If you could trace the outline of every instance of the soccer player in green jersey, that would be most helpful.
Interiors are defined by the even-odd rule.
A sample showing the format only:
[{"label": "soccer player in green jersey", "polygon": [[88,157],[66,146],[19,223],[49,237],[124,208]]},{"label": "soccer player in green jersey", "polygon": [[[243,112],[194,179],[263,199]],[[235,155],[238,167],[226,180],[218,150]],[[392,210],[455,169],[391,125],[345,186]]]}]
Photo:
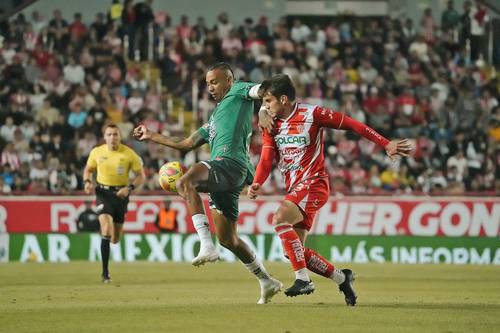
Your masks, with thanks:
[{"label": "soccer player in green jersey", "polygon": [[206,75],[206,81],[209,92],[217,104],[207,123],[187,138],[170,138],[151,131],[143,125],[136,127],[133,134],[138,140],[149,140],[182,151],[189,151],[209,142],[211,153],[210,160],[200,162],[193,165],[178,181],[176,185],[179,193],[186,201],[195,228],[200,238],[200,252],[192,262],[195,266],[217,261],[219,256],[212,241],[208,221],[199,192],[209,193],[209,202],[217,236],[221,245],[233,252],[258,279],[261,287],[261,295],[258,304],[266,304],[282,287],[282,283],[269,275],[263,265],[246,243],[241,240],[237,233],[238,203],[239,196],[244,186],[253,182],[254,168],[249,160],[248,151],[252,131],[253,99],[258,99],[259,85],[234,80],[233,73],[229,65],[225,63],[217,63],[209,68]]}]

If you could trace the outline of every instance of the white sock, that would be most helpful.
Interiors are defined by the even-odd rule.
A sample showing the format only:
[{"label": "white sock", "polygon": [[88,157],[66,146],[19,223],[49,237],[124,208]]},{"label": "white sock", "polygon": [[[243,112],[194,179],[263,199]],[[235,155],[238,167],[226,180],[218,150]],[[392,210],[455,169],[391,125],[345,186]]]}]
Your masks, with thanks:
[{"label": "white sock", "polygon": [[295,275],[296,279],[299,279],[305,281],[310,281],[310,279],[308,275],[307,269],[305,268],[301,269],[300,269],[296,271],[295,270]]},{"label": "white sock", "polygon": [[192,216],[192,218],[193,224],[197,232],[200,239],[200,248],[205,248],[210,246],[214,247],[211,235],[209,228],[209,222],[207,216],[204,214],[197,214]]},{"label": "white sock", "polygon": [[259,280],[265,280],[270,278],[270,276],[263,265],[258,259],[256,256],[255,258],[251,263],[245,264],[245,265],[249,271],[255,275]]},{"label": "white sock", "polygon": [[332,271],[331,279],[337,283],[338,285],[342,284],[345,280],[345,274],[340,270],[336,268],[335,268],[333,272]]}]

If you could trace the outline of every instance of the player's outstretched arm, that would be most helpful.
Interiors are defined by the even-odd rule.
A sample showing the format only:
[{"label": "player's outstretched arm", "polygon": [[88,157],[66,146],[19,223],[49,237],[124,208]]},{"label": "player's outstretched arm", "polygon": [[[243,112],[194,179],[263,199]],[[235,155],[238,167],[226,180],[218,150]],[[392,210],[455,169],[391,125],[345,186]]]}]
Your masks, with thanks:
[{"label": "player's outstretched arm", "polygon": [[408,139],[404,139],[400,140],[393,140],[391,141],[384,147],[388,156],[392,159],[399,155],[400,156],[408,156],[412,149],[412,147]]},{"label": "player's outstretched arm", "polygon": [[388,156],[393,159],[397,156],[408,156],[412,149],[412,147],[408,139],[396,140],[390,141],[373,129],[365,124],[358,121],[342,113],[333,111],[328,109],[319,108],[315,110],[315,117],[321,126],[344,130],[351,130],[363,137],[371,141],[384,148]]},{"label": "player's outstretched arm", "polygon": [[370,127],[348,116],[343,113],[331,110],[332,109],[318,107],[314,111],[314,119],[320,126],[325,127],[342,130],[350,130],[355,132],[361,136],[375,143],[381,147],[385,147],[390,141]]},{"label": "player's outstretched arm", "polygon": [[143,125],[140,125],[134,129],[133,133],[133,137],[140,141],[150,140],[156,143],[164,145],[184,152],[192,150],[201,146],[206,143],[205,139],[197,132],[192,133],[188,138],[170,138],[163,135],[159,133],[153,132]]}]

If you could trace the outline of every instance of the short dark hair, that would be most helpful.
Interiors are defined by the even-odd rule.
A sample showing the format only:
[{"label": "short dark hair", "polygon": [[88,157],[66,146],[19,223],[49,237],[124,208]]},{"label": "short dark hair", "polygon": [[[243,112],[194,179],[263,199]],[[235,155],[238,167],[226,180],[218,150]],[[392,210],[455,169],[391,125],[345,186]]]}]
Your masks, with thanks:
[{"label": "short dark hair", "polygon": [[289,100],[294,101],[296,97],[296,91],[294,86],[289,76],[285,74],[279,74],[274,76],[269,79],[265,80],[261,83],[260,92],[261,97],[268,92],[272,95],[278,98],[283,95],[287,96]]},{"label": "short dark hair", "polygon": [[232,69],[230,65],[228,63],[224,62],[219,62],[209,66],[209,67],[207,71],[212,71],[217,69],[225,72],[228,77],[234,78],[234,74]]},{"label": "short dark hair", "polygon": [[111,124],[108,124],[104,127],[103,132],[104,134],[106,130],[108,128],[110,128],[117,129],[120,133],[120,131],[119,127],[115,124],[113,123],[109,123]]}]

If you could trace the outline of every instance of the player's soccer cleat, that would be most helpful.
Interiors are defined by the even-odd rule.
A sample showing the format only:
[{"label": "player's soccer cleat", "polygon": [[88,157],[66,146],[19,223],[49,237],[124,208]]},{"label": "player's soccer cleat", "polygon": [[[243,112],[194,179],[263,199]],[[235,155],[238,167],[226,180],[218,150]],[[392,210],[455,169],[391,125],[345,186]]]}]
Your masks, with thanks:
[{"label": "player's soccer cleat", "polygon": [[339,285],[339,289],[344,295],[347,306],[353,306],[356,304],[357,296],[354,289],[352,284],[355,279],[354,274],[351,270],[347,269],[343,269],[342,272],[344,273],[345,277],[345,281],[341,284]]},{"label": "player's soccer cleat", "polygon": [[199,255],[192,260],[192,265],[197,266],[197,267],[202,265],[206,263],[211,263],[215,262],[219,259],[219,255],[215,248],[211,248],[200,249]]},{"label": "player's soccer cleat", "polygon": [[307,295],[313,293],[315,289],[315,287],[312,281],[306,281],[298,279],[296,279],[293,285],[284,292],[286,296],[293,297],[300,295]]},{"label": "player's soccer cleat", "polygon": [[102,275],[102,283],[107,284],[111,283],[112,281],[109,275]]},{"label": "player's soccer cleat", "polygon": [[260,286],[261,288],[261,296],[257,303],[258,304],[265,304],[269,302],[274,295],[278,293],[282,289],[283,285],[280,281],[271,277],[268,279],[261,280]]}]

